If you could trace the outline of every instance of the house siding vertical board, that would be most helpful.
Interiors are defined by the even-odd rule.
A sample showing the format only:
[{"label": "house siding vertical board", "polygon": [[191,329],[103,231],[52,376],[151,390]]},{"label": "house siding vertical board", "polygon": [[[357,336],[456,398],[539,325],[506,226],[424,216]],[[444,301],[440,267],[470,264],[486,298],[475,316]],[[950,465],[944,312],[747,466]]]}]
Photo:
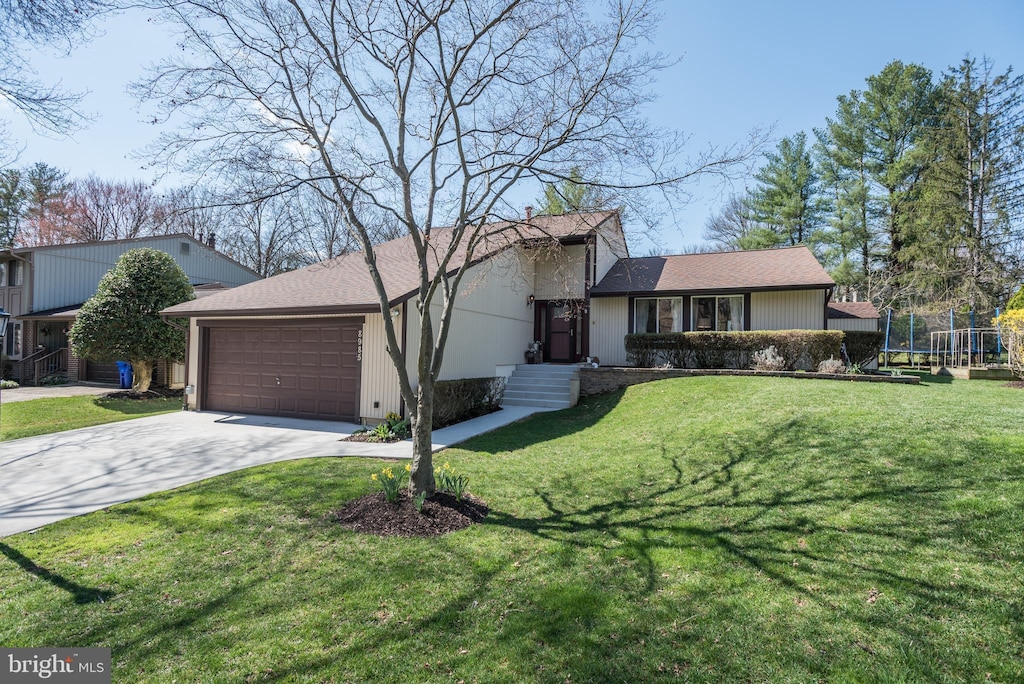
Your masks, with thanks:
[{"label": "house siding vertical board", "polygon": [[624,250],[621,244],[611,244],[603,232],[599,232],[596,241],[596,271],[595,284],[600,282],[612,267],[624,254]]},{"label": "house siding vertical board", "polygon": [[826,290],[801,290],[797,291],[752,292],[750,303],[750,330],[782,330],[799,329],[820,330],[823,326],[822,315],[826,294]]},{"label": "house siding vertical board", "polygon": [[[198,284],[219,282],[230,288],[257,280],[258,276],[198,243],[178,237],[139,241],[100,242],[93,244],[41,249],[33,253],[33,310],[37,311],[79,304],[85,301],[95,293],[97,284],[123,254],[132,249],[147,247],[163,251],[172,256],[193,282]],[[188,255],[180,253],[182,243],[189,245]]]},{"label": "house siding vertical board", "polygon": [[585,245],[568,245],[560,248],[558,256],[541,249],[533,256],[535,265],[534,292],[537,299],[546,300],[584,299],[585,294]]},{"label": "house siding vertical board", "polygon": [[[529,264],[524,264],[515,252],[509,252],[504,256],[475,266],[467,272],[457,297],[452,316],[448,341],[439,380],[495,376],[497,366],[523,363],[525,351],[534,334],[534,307],[527,304],[527,297],[531,293],[527,276],[532,275]],[[435,321],[440,321],[441,307],[436,305],[431,312]],[[579,258],[583,256],[583,246],[579,246]],[[579,272],[581,288],[583,271]]]},{"label": "house siding vertical board", "polygon": [[602,297],[592,299],[590,309],[590,355],[599,357],[601,365],[621,366],[627,363],[624,340],[629,328],[629,309],[627,297]]},{"label": "house siding vertical board", "polygon": [[[401,395],[397,371],[387,350],[387,340],[384,323],[380,314],[366,314],[363,330],[362,365],[362,378],[360,404],[360,414],[362,419],[376,422],[384,419],[389,412],[401,413]],[[395,320],[396,334],[400,338],[401,320]]]},{"label": "house siding vertical board", "polygon": [[[186,352],[187,356],[185,385],[190,385],[194,388],[198,388],[199,384],[198,375],[200,366],[199,361],[200,337],[198,323],[197,319],[191,318],[188,324],[189,328],[187,337],[188,345]],[[194,392],[185,396],[186,407],[191,410],[197,409],[197,402],[198,392]]]},{"label": "house siding vertical board", "polygon": [[857,331],[879,331],[879,319],[829,319],[828,324],[828,330]]}]

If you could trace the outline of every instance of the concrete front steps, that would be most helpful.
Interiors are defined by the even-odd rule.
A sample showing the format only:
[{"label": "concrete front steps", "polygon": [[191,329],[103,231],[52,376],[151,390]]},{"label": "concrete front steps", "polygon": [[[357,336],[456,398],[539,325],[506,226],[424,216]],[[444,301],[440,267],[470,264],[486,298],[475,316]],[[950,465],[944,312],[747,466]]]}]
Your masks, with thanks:
[{"label": "concrete front steps", "polygon": [[536,364],[519,364],[506,382],[503,405],[510,406],[531,406],[556,409],[571,407],[576,404],[579,394],[579,378],[578,367],[574,365]]}]

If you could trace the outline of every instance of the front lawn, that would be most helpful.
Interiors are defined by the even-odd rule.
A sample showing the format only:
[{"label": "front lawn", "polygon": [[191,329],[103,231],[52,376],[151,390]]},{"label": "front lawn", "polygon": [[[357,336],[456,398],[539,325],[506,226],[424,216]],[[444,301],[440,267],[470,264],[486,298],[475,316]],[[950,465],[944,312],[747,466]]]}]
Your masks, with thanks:
[{"label": "front lawn", "polygon": [[471,477],[471,490],[492,506],[486,522],[438,539],[380,538],[344,531],[328,517],[342,502],[371,491],[375,460],[311,459],[249,469],[0,541],[0,645],[110,646],[116,682],[381,681],[436,682],[637,682],[669,680],[711,682],[1024,681],[1024,392],[981,381],[913,386],[743,377],[699,377],[640,385],[486,435],[438,456]]},{"label": "front lawn", "polygon": [[35,399],[4,404],[0,416],[0,441],[40,435],[181,410],[181,398],[157,398],[140,400],[120,399],[108,399],[92,396],[67,397]]}]

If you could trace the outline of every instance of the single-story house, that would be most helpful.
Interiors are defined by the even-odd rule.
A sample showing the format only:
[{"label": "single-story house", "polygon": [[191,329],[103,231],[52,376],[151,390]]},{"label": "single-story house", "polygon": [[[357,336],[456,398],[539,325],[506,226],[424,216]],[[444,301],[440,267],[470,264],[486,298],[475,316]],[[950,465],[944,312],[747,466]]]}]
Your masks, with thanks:
[{"label": "single-story house", "polygon": [[[10,364],[13,377],[23,383],[34,383],[54,374],[65,376],[70,381],[117,383],[118,373],[116,364],[87,362],[70,353],[67,334],[81,307],[96,291],[99,282],[125,252],[146,246],[170,254],[198,289],[197,296],[220,289],[249,283],[260,278],[258,274],[216,250],[213,238],[204,243],[184,233],[142,238],[0,250],[0,307],[12,315],[4,342],[4,356]],[[183,368],[161,363],[156,380],[169,384],[184,384]]]},{"label": "single-story house", "polygon": [[[626,364],[624,337],[627,333],[697,330],[827,329],[826,309],[835,284],[806,247],[753,251],[630,259],[617,211],[533,217],[528,211],[525,221],[489,225],[486,243],[477,251],[458,292],[440,379],[507,376],[522,362],[528,346],[538,341],[545,362],[570,364],[595,355],[605,366]],[[376,422],[390,412],[403,412],[398,380],[387,350],[381,307],[362,253],[352,253],[315,265],[269,278],[165,309],[164,316],[188,318],[187,399],[190,408],[340,420]],[[399,345],[412,378],[416,376],[420,319],[414,304],[419,285],[417,259],[410,236],[376,246],[375,256],[388,296],[388,315],[395,321]],[[430,245],[449,244],[451,231],[433,231]],[[461,250],[447,266],[453,272],[466,260]],[[431,310],[436,321],[440,312],[439,303]]]}]

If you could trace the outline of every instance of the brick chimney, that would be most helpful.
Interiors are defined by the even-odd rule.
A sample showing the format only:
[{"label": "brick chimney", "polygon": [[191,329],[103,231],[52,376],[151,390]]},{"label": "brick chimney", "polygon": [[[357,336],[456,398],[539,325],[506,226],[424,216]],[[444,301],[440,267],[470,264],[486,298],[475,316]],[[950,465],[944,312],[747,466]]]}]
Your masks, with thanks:
[{"label": "brick chimney", "polygon": [[212,229],[211,229],[206,242],[207,246],[212,249],[216,250],[216,238],[214,233]]}]

